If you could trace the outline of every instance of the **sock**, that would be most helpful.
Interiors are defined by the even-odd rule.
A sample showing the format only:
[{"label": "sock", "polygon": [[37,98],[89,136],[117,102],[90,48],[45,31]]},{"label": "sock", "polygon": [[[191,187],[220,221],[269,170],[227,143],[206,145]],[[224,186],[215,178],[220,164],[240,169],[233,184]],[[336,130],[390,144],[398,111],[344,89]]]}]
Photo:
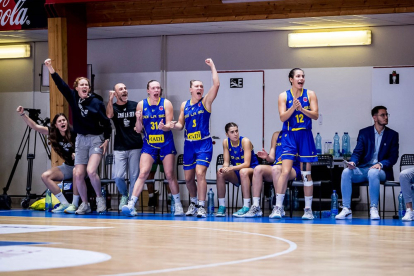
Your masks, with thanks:
[{"label": "sock", "polygon": [[173,195],[175,205],[176,204],[181,204],[180,197],[180,193],[179,193],[175,195]]},{"label": "sock", "polygon": [[138,199],[138,197],[134,196],[132,196],[131,199],[133,201],[134,205],[137,203]]},{"label": "sock", "polygon": [[251,203],[251,199],[249,198],[244,198],[243,201],[244,206],[243,204],[243,206],[250,208]]},{"label": "sock", "polygon": [[196,205],[197,203],[197,197],[191,197],[190,200],[190,202]]},{"label": "sock", "polygon": [[198,204],[200,207],[204,207],[205,205],[205,201],[200,201],[199,199]]},{"label": "sock", "polygon": [[257,207],[261,206],[260,205],[260,197],[253,197],[253,205]]},{"label": "sock", "polygon": [[73,198],[72,203],[75,207],[79,207],[79,203],[80,195],[73,195]]},{"label": "sock", "polygon": [[219,206],[225,206],[225,198],[220,198],[218,199],[219,201]]},{"label": "sock", "polygon": [[150,193],[148,194],[149,198],[152,198],[154,195],[154,193]]},{"label": "sock", "polygon": [[307,208],[311,209],[312,205],[312,201],[313,197],[311,196],[305,196],[305,209]]},{"label": "sock", "polygon": [[61,204],[65,205],[69,205],[69,204],[65,197],[62,193],[63,192],[60,192],[54,196],[59,200]]},{"label": "sock", "polygon": [[276,206],[280,208],[282,208],[285,196],[285,194],[278,194],[277,192],[276,197]]}]

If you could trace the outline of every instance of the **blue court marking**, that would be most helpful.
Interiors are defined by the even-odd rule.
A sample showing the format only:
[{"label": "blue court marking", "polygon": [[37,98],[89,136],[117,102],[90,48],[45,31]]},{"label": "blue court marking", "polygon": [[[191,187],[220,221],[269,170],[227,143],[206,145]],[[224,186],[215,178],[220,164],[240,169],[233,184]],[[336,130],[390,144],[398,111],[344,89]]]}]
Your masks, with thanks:
[{"label": "blue court marking", "polygon": [[164,213],[163,215],[158,213],[138,213],[138,216],[134,217],[127,217],[115,211],[100,215],[95,212],[86,215],[64,214],[55,214],[50,212],[27,210],[9,210],[5,211],[0,211],[0,216],[27,217],[39,217],[62,218],[98,219],[111,219],[134,220],[147,220],[170,221],[202,221],[225,222],[260,223],[277,223],[281,224],[286,223],[323,225],[360,225],[393,226],[406,226],[410,227],[414,226],[414,221],[410,222],[405,222],[395,219],[390,218],[378,220],[371,220],[367,218],[356,218],[345,220],[337,220],[330,218],[326,218],[310,220],[302,220],[301,217],[294,217],[292,218],[286,217],[282,219],[271,219],[267,216],[256,218],[238,218],[229,215],[225,217],[218,217],[210,216],[206,218],[188,217],[175,217],[170,214]]},{"label": "blue court marking", "polygon": [[26,242],[10,241],[0,241],[0,246],[8,246],[25,245],[35,245],[46,244],[50,244],[46,242]]}]

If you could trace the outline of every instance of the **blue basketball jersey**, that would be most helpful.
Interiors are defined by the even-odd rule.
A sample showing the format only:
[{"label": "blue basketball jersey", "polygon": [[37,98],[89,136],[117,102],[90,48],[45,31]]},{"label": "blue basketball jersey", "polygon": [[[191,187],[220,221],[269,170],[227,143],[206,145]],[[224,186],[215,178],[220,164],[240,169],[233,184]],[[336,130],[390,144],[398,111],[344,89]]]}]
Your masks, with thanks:
[{"label": "blue basketball jersey", "polygon": [[162,119],[165,125],[166,121],[165,110],[164,104],[165,98],[160,98],[156,106],[149,103],[149,99],[143,99],[143,108],[142,115],[144,135],[145,142],[150,146],[157,148],[159,148],[167,144],[173,140],[173,135],[171,131],[164,131],[158,129],[158,125]]},{"label": "blue basketball jersey", "polygon": [[[312,130],[312,122],[310,118],[299,111],[295,110],[289,119],[284,122],[282,130],[291,131],[296,131],[304,129]],[[298,99],[304,109],[310,110],[310,101],[308,96],[307,89],[303,89],[301,94]],[[287,96],[286,103],[286,110],[288,110],[293,104],[294,97],[290,89],[285,92]]]},{"label": "blue basketball jersey", "polygon": [[185,139],[190,140],[201,140],[206,138],[210,136],[209,128],[209,124],[211,112],[207,110],[203,104],[201,99],[200,101],[194,104],[191,104],[191,100],[187,101],[184,108],[185,124],[185,128],[184,135]]},{"label": "blue basketball jersey", "polygon": [[284,134],[283,131],[280,131],[276,142],[275,159],[273,165],[280,164],[282,164],[282,162],[278,160],[282,155],[283,151],[282,146],[281,140],[282,142],[282,135]]},{"label": "blue basketball jersey", "polygon": [[[244,151],[242,147],[242,141],[243,137],[241,136],[240,135],[238,145],[234,146],[232,146],[230,138],[228,138],[228,146],[230,157],[231,165],[236,166],[244,163]],[[251,155],[250,168],[255,168],[259,163],[253,149],[253,144],[252,146]]]}]

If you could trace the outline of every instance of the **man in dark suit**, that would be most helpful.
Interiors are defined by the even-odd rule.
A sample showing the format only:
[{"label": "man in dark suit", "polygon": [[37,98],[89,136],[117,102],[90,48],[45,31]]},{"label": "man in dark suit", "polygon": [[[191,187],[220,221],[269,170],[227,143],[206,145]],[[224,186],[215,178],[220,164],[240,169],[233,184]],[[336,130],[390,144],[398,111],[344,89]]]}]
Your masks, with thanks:
[{"label": "man in dark suit", "polygon": [[371,202],[370,209],[370,218],[375,220],[380,219],[378,212],[378,206],[380,190],[380,181],[390,180],[394,180],[393,169],[393,165],[397,162],[399,154],[399,136],[397,132],[387,127],[389,115],[385,106],[377,106],[372,109],[371,113],[374,121],[374,125],[360,130],[357,140],[357,144],[352,155],[349,163],[342,173],[341,180],[341,186],[343,205],[341,213],[336,216],[336,219],[348,219],[352,218],[351,203],[352,187],[352,183],[369,182],[369,194]]}]

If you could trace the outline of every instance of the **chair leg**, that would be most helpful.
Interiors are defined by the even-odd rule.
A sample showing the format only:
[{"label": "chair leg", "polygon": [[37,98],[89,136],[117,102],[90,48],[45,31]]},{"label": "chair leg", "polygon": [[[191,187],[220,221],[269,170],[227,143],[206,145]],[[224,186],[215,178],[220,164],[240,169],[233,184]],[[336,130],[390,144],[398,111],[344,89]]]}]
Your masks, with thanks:
[{"label": "chair leg", "polygon": [[368,219],[370,216],[370,205],[369,192],[369,188],[370,187],[366,186],[367,192],[367,197],[368,211]]},{"label": "chair leg", "polygon": [[293,214],[293,206],[294,202],[293,201],[293,194],[294,192],[292,188],[289,194],[290,200],[290,218],[292,218]]},{"label": "chair leg", "polygon": [[394,187],[392,187],[393,193],[394,208],[395,216],[397,216],[397,210],[395,196]]},{"label": "chair leg", "polygon": [[322,208],[321,201],[321,197],[322,183],[321,186],[319,188],[319,214],[321,220],[322,217]]},{"label": "chair leg", "polygon": [[382,214],[383,212],[383,219],[385,219],[385,200],[386,196],[385,192],[386,194],[386,189],[385,189],[386,187],[384,183],[383,194],[383,209]]},{"label": "chair leg", "polygon": [[[229,210],[230,207],[230,203],[229,205],[230,201],[229,187],[229,183],[228,183],[224,185],[227,185],[227,204]],[[217,198],[218,200],[218,197]],[[218,205],[219,207],[219,204]]]}]

